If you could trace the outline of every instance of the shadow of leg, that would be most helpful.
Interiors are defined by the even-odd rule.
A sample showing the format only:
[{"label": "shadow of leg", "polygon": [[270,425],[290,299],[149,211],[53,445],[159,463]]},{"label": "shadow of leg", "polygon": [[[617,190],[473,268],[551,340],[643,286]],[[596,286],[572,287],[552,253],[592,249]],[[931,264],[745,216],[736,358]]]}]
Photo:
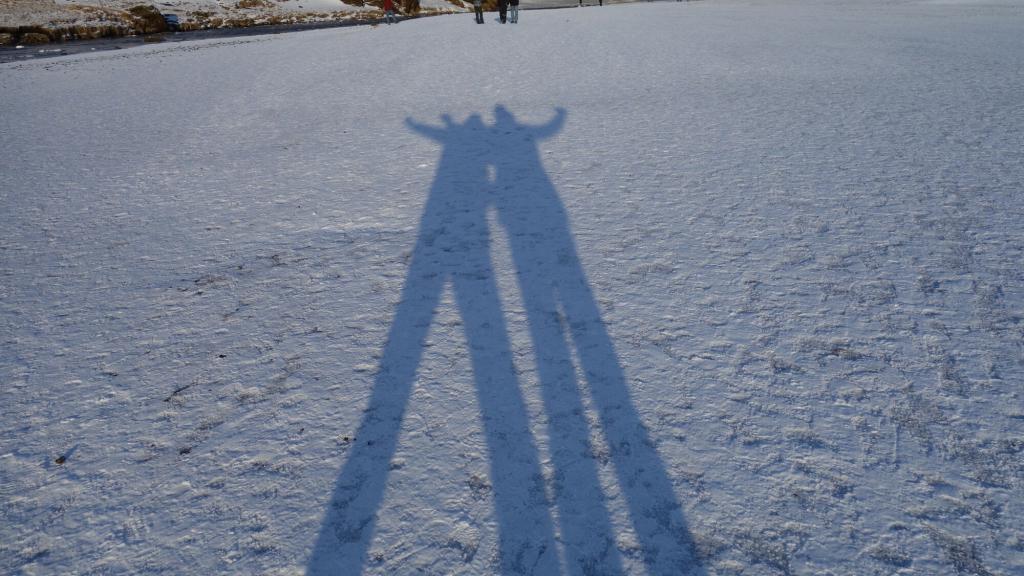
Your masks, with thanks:
[{"label": "shadow of leg", "polygon": [[470,273],[457,276],[454,283],[456,299],[464,322],[465,335],[469,345],[490,460],[494,502],[499,526],[501,568],[503,574],[521,574],[552,575],[560,573],[558,555],[538,454],[529,425],[528,414],[519,386],[496,285],[489,266],[489,253],[483,252],[480,260]]},{"label": "shadow of leg", "polygon": [[645,563],[651,575],[696,576],[704,573],[695,556],[693,543],[669,477],[649,435],[632,402],[622,369],[591,292],[577,260],[559,284],[561,297],[584,372],[611,451],[620,486],[627,500],[633,525],[642,546]]},{"label": "shadow of leg", "polygon": [[390,461],[395,451],[403,417],[409,398],[426,336],[443,286],[443,277],[428,267],[418,246],[403,289],[402,299],[392,324],[376,378],[371,399],[355,438],[353,448],[341,472],[308,565],[308,574],[357,575],[361,573],[372,538],[376,516],[386,485]]},{"label": "shadow of leg", "polygon": [[590,426],[587,421],[566,334],[554,296],[548,266],[537,267],[525,261],[520,268],[520,285],[528,315],[549,429],[550,446],[555,468],[555,502],[558,506],[561,535],[569,574],[600,574],[610,576],[622,574],[622,566],[598,474],[593,446],[590,440]]}]

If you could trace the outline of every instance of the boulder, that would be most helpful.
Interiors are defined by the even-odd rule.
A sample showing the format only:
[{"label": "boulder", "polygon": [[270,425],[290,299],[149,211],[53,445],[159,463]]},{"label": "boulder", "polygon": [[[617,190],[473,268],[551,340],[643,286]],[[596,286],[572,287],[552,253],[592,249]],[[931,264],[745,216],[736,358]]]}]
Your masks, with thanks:
[{"label": "boulder", "polygon": [[146,5],[140,5],[130,8],[128,11],[132,16],[135,23],[135,32],[145,34],[168,31],[168,26],[162,14],[155,7]]}]

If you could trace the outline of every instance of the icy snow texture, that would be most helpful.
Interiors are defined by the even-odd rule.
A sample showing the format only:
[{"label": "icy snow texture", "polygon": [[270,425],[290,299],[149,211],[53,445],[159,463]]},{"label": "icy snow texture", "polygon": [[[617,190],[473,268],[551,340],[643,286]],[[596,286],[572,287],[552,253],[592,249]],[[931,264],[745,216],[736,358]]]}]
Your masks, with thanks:
[{"label": "icy snow texture", "polygon": [[[568,574],[669,572],[693,544],[692,574],[1019,574],[1023,572],[1024,184],[1024,9],[1009,3],[719,1],[525,12],[518,26],[474,25],[470,14],[366,27],[145,48],[0,66],[0,380],[0,571],[12,573],[295,573],[340,562],[338,574],[528,574],[527,557]],[[644,507],[641,485],[665,506]]]}]

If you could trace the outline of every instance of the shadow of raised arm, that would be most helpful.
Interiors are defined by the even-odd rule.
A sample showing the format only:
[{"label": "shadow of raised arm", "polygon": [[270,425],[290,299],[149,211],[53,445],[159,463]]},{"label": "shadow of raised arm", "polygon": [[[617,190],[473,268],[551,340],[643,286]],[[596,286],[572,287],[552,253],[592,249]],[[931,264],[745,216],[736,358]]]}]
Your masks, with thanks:
[{"label": "shadow of raised arm", "polygon": [[546,124],[541,126],[531,128],[530,133],[536,139],[546,139],[561,131],[567,116],[565,108],[557,107],[555,117]]},{"label": "shadow of raised arm", "polygon": [[405,118],[405,124],[412,130],[431,139],[439,142],[443,141],[452,129],[453,125],[450,115],[445,114],[440,116],[445,124],[445,128],[441,128],[419,123],[410,118]]},{"label": "shadow of raised arm", "polygon": [[567,114],[565,109],[558,107],[554,118],[544,125],[538,126],[517,123],[513,115],[502,105],[497,105],[494,110],[495,122],[494,128],[499,132],[509,133],[515,131],[525,134],[530,140],[536,140],[549,138],[561,130],[565,122]]}]

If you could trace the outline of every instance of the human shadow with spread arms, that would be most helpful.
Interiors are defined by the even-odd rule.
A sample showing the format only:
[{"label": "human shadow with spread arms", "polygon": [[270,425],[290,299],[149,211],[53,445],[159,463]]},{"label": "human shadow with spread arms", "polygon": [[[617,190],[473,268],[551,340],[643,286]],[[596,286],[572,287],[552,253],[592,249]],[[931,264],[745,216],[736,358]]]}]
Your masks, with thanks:
[{"label": "human shadow with spread arms", "polygon": [[487,129],[476,114],[460,125],[445,116],[443,128],[430,127],[407,121],[411,128],[444,146],[435,179],[421,219],[419,234],[398,306],[384,348],[369,405],[356,435],[356,441],[341,472],[308,567],[311,574],[361,574],[372,537],[375,521],[423,348],[425,339],[445,284],[450,282],[469,346],[490,459],[490,473],[500,537],[499,542],[502,573],[523,574],[557,574],[558,560],[537,449],[530,432],[527,412],[516,378],[506,328],[490,258],[490,237],[486,217],[490,186],[483,144]]},{"label": "human shadow with spread arms", "polygon": [[[607,574],[617,563],[613,541],[605,523],[604,496],[596,482],[588,422],[580,416],[583,395],[588,393],[595,408],[632,524],[640,544],[643,561],[650,575],[704,575],[694,554],[693,542],[668,474],[633,403],[623,371],[579,259],[566,211],[556,190],[543,169],[536,140],[550,136],[560,128],[564,113],[546,126],[535,127],[519,124],[507,109],[497,105],[492,131],[495,135],[496,205],[499,221],[506,229],[528,318],[541,383],[556,474],[556,501],[564,543],[572,574],[574,551],[578,565],[589,566],[599,561],[600,570],[585,572]],[[569,345],[573,344],[585,382],[578,383]],[[607,538],[606,544],[595,548],[595,542]],[[608,549],[608,556],[595,554]]]},{"label": "human shadow with spread arms", "polygon": [[[443,145],[436,176],[426,203],[401,298],[382,355],[371,398],[350,453],[342,469],[308,566],[311,574],[360,574],[363,570],[401,426],[428,330],[445,285],[450,283],[465,331],[490,459],[490,471],[498,533],[500,574],[623,574],[623,565],[599,476],[582,394],[588,391],[599,418],[642,551],[642,560],[651,574],[704,574],[693,560],[690,537],[664,467],[632,403],[625,379],[576,253],[565,210],[540,161],[536,141],[557,134],[566,119],[564,110],[545,126],[519,125],[508,111],[498,105],[492,127],[473,114],[461,125],[442,115],[443,126],[433,127],[406,120],[411,129]],[[487,211],[494,207],[508,235],[530,328],[545,411],[554,473],[551,502],[545,491],[538,452],[512,360],[511,348],[492,266]],[[570,345],[574,345],[586,382],[577,381]],[[559,532],[557,539],[552,518],[556,508]],[[497,177],[493,182],[487,174],[492,167]],[[560,561],[556,540],[565,558]]]}]

